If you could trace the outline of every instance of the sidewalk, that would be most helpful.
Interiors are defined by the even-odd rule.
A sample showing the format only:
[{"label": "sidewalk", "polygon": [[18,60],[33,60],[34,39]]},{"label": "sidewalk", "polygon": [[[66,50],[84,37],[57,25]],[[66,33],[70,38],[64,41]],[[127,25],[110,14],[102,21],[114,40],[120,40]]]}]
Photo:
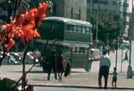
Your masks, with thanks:
[{"label": "sidewalk", "polygon": [[[98,88],[98,84],[97,81],[98,77],[98,73],[96,72],[86,73],[84,69],[73,69],[72,73],[67,78],[63,77],[63,81],[61,82],[57,82],[59,81],[54,79],[54,75],[52,74],[51,73],[51,78],[49,82],[47,79],[47,74],[42,72],[42,71],[41,67],[36,67],[27,75],[28,83],[29,84],[36,86],[50,86],[57,87],[55,86],[64,87],[81,87],[90,88],[88,87],[93,88]],[[13,79],[17,81],[21,76],[22,75],[21,71],[21,67],[20,65],[16,65],[14,66],[2,66],[1,71],[1,77],[3,78],[5,77]],[[117,89],[134,89],[134,78],[132,79],[126,79],[127,75],[124,71],[124,73],[118,73],[118,76]],[[108,87],[111,88],[111,83],[112,75],[109,75],[109,78]],[[31,66],[30,65],[26,67],[28,68],[27,69]]]}]

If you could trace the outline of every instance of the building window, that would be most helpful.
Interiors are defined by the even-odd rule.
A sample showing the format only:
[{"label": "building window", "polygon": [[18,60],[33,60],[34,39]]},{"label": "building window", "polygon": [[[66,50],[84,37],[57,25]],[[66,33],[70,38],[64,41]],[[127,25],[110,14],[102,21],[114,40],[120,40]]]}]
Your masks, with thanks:
[{"label": "building window", "polygon": [[117,5],[117,1],[113,1],[112,4],[113,5]]},{"label": "building window", "polygon": [[81,10],[79,8],[79,21],[81,18]]},{"label": "building window", "polygon": [[110,2],[106,1],[105,1],[93,0],[93,3],[97,3],[104,4],[108,4]]},{"label": "building window", "polygon": [[123,3],[124,8],[125,7],[128,7],[129,6],[128,3]]},{"label": "building window", "polygon": [[71,18],[73,18],[73,6],[71,9]]},{"label": "building window", "polygon": [[97,9],[93,9],[94,12],[97,12]]},{"label": "building window", "polygon": [[108,4],[108,1],[101,1],[98,3],[103,4]]},{"label": "building window", "polygon": [[90,0],[87,0],[87,3],[90,3]]},{"label": "building window", "polygon": [[93,3],[98,3],[98,0],[93,0]]},{"label": "building window", "polygon": [[126,16],[127,14],[127,12],[124,12],[123,15]]}]

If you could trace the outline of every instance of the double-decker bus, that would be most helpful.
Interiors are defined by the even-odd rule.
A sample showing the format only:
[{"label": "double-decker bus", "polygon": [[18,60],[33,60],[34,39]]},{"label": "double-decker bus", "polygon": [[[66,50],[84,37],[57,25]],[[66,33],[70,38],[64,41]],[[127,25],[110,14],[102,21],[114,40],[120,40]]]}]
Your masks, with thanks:
[{"label": "double-decker bus", "polygon": [[45,45],[47,41],[47,44],[56,49],[57,52],[62,50],[65,57],[67,61],[68,59],[71,63],[71,67],[76,68],[85,68],[87,64],[87,62],[89,55],[89,50],[90,46],[92,43],[92,25],[88,22],[80,20],[66,18],[60,17],[47,17],[42,21],[42,25],[39,29],[39,31],[41,35],[41,39],[36,40],[39,42],[45,43],[43,44]]}]

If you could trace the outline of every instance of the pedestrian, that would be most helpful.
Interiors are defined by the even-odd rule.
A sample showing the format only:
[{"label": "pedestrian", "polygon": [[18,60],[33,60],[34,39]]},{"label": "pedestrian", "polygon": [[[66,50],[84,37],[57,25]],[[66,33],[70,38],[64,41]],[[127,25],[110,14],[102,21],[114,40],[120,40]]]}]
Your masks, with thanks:
[{"label": "pedestrian", "polygon": [[56,81],[57,79],[57,74],[56,61],[56,51],[54,49],[52,52],[51,50],[51,55],[49,57],[49,61],[48,74],[47,79],[50,80],[50,76],[53,71],[55,79]]},{"label": "pedestrian", "polygon": [[110,55],[110,46],[108,45],[107,47],[108,55]]},{"label": "pedestrian", "polygon": [[91,69],[93,58],[89,58],[87,62],[87,67],[85,68],[86,72],[90,72],[91,70]]},{"label": "pedestrian", "polygon": [[112,87],[116,88],[117,79],[117,75],[116,68],[115,66],[114,71],[112,74],[113,75],[112,80]]},{"label": "pedestrian", "polygon": [[121,61],[128,61],[128,49],[125,53],[125,58]]},{"label": "pedestrian", "polygon": [[71,68],[71,62],[69,61],[67,61],[65,71],[64,75],[66,78],[69,74],[70,76]]},{"label": "pedestrian", "polygon": [[66,61],[63,55],[62,56],[62,51],[59,51],[59,54],[57,58],[57,71],[59,79],[59,81],[62,81],[62,76],[65,71]]},{"label": "pedestrian", "polygon": [[111,61],[109,55],[108,55],[106,50],[104,50],[103,53],[103,55],[100,59],[100,66],[99,71],[98,82],[100,89],[102,86],[102,81],[101,80],[103,75],[105,81],[104,88],[107,89],[108,77],[109,73],[109,69],[111,65]]}]

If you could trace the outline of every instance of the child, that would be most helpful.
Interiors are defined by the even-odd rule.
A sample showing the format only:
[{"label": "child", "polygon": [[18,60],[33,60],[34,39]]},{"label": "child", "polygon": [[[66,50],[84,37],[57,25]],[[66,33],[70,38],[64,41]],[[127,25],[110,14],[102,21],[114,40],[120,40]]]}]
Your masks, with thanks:
[{"label": "child", "polygon": [[117,76],[116,68],[114,68],[114,72],[111,74],[113,74],[112,83],[112,87],[116,88]]}]

